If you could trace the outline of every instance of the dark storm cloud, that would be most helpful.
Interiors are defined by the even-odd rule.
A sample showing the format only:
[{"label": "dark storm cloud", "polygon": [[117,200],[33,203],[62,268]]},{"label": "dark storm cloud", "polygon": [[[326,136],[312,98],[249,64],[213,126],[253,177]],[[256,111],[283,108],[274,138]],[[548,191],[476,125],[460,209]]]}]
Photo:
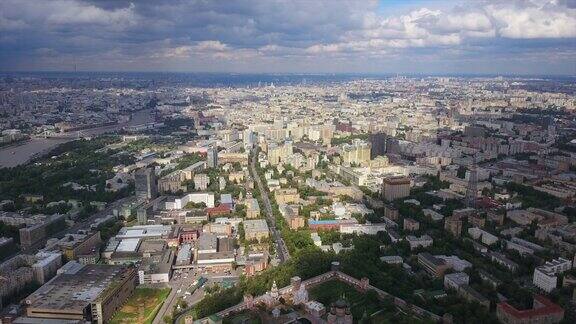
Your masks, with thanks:
[{"label": "dark storm cloud", "polygon": [[341,72],[346,66],[357,71],[370,71],[381,62],[395,61],[393,68],[401,71],[415,60],[428,60],[427,70],[431,71],[451,60],[472,60],[475,56],[480,65],[491,57],[520,60],[522,55],[534,60],[541,53],[560,53],[554,67],[566,65],[560,72],[576,73],[569,59],[574,59],[576,30],[576,4],[574,0],[461,1],[430,2],[403,14],[387,15],[387,1],[302,0],[298,1],[262,0],[225,1],[189,0],[162,1],[152,0],[127,1],[121,0],[1,0],[0,5],[0,69],[63,69],[73,60],[86,69],[169,70],[229,70],[246,72],[295,71],[312,68],[316,72]]}]

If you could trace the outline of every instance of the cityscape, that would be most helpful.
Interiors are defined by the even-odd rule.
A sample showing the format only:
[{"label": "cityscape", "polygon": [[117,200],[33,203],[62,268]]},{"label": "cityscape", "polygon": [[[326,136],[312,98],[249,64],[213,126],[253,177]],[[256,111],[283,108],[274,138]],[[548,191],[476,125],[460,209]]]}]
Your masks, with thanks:
[{"label": "cityscape", "polygon": [[51,0],[44,2],[0,0],[0,261],[0,323],[29,324],[133,323],[166,324],[269,323],[316,324],[389,323],[478,323],[533,324],[576,323],[576,3],[572,1],[324,1],[165,1]]}]

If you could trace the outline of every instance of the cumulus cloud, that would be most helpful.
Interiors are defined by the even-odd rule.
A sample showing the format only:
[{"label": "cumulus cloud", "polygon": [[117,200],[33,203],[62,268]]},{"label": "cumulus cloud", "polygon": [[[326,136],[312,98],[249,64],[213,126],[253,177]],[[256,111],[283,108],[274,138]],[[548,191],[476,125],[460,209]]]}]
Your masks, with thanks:
[{"label": "cumulus cloud", "polygon": [[203,52],[220,52],[228,50],[228,46],[219,41],[215,40],[211,40],[209,41],[202,41],[197,44],[194,48],[195,50]]},{"label": "cumulus cloud", "polygon": [[518,7],[495,5],[486,6],[486,11],[496,23],[498,27],[498,34],[503,37],[510,38],[563,38],[576,37],[576,9],[552,5],[556,2],[550,2],[540,6],[529,4],[524,7]]},{"label": "cumulus cloud", "polygon": [[105,10],[94,5],[88,4],[74,0],[49,0],[43,1],[17,0],[3,0],[1,6],[3,13],[1,14],[3,20],[15,20],[25,22],[30,26],[56,27],[60,25],[70,25],[74,26],[85,25],[100,25],[106,27],[118,27],[135,25],[138,18],[134,11],[135,5],[131,3],[128,7],[110,10]]},{"label": "cumulus cloud", "polygon": [[542,1],[535,0],[539,3],[529,1],[513,2],[497,2],[478,5],[471,3],[465,7],[460,6],[451,10],[420,8],[399,16],[381,17],[373,13],[369,13],[365,15],[362,29],[348,31],[338,42],[314,44],[306,49],[307,53],[330,53],[362,50],[369,51],[376,49],[383,50],[389,50],[409,48],[440,47],[464,45],[479,38],[542,39],[576,38],[576,10],[568,7],[572,4],[558,1]]},{"label": "cumulus cloud", "polygon": [[152,57],[157,58],[165,57],[166,58],[177,58],[182,59],[202,56],[206,58],[228,59],[235,58],[253,56],[257,54],[257,51],[253,49],[233,49],[221,42],[216,40],[210,40],[206,41],[202,41],[198,42],[194,45],[190,45],[170,47],[170,45],[159,52],[153,54]]},{"label": "cumulus cloud", "polygon": [[348,67],[362,67],[364,60],[400,58],[408,61],[433,60],[439,61],[472,60],[474,56],[512,57],[550,51],[562,51],[561,60],[568,61],[575,51],[576,25],[576,2],[572,0],[517,0],[505,1],[491,0],[477,1],[473,0],[425,2],[423,6],[412,6],[407,10],[388,13],[386,1],[328,0],[241,0],[219,1],[185,0],[162,1],[150,0],[1,0],[0,6],[0,54],[0,69],[23,66],[31,62],[45,62],[46,57],[57,58],[74,57],[89,64],[101,66],[128,61],[147,70],[152,59],[160,67],[176,62],[194,68],[198,62],[225,60],[247,69],[264,67],[257,62],[266,61],[271,67],[286,70],[310,66],[316,68],[331,67],[334,58],[357,63]]}]

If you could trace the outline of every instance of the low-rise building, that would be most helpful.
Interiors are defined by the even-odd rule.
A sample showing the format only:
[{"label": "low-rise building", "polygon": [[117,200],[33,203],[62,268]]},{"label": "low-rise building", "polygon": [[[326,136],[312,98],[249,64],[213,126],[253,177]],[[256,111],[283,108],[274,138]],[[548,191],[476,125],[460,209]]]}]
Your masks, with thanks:
[{"label": "low-rise building", "polygon": [[91,232],[75,234],[68,234],[63,237],[57,244],[63,253],[65,258],[67,261],[76,260],[79,255],[84,255],[89,254],[95,251],[98,251],[102,242],[99,231],[94,231],[96,232]]},{"label": "low-rise building", "polygon": [[460,259],[458,256],[454,255],[449,256],[443,255],[435,255],[435,257],[444,260],[448,265],[453,270],[461,272],[468,268],[472,268],[472,263],[469,262],[463,259]]},{"label": "low-rise building", "polygon": [[500,253],[491,251],[487,253],[487,255],[490,259],[492,261],[497,263],[511,271],[514,272],[518,270],[519,266],[518,264],[507,258],[507,257]]},{"label": "low-rise building", "polygon": [[231,224],[223,223],[209,223],[203,226],[203,232],[206,233],[210,233],[220,235],[225,235],[227,236],[232,234],[232,232],[233,228]]},{"label": "low-rise building", "polygon": [[244,269],[246,276],[251,276],[256,274],[267,269],[268,265],[268,260],[269,256],[267,252],[261,253],[253,253],[249,254],[244,265]]},{"label": "low-rise building", "polygon": [[346,224],[340,225],[340,232],[347,234],[356,234],[375,235],[379,232],[386,232],[387,228],[387,225],[382,223],[368,223],[364,224]]},{"label": "low-rise building", "polygon": [[298,203],[300,198],[300,196],[297,189],[295,188],[286,188],[284,189],[278,189],[274,191],[274,196],[276,201],[278,205],[283,204],[291,204]]},{"label": "low-rise building", "polygon": [[443,260],[435,257],[429,253],[425,252],[418,254],[418,262],[424,269],[429,274],[434,277],[442,277],[447,269],[449,269],[448,264]]},{"label": "low-rise building", "polygon": [[444,219],[444,216],[441,214],[431,209],[423,209],[422,212],[423,212],[425,216],[430,218],[434,221],[440,221]]},{"label": "low-rise building", "polygon": [[153,254],[148,257],[143,258],[142,263],[138,270],[138,276],[140,285],[141,284],[168,283],[172,273],[172,266],[175,258],[174,251],[170,249],[167,249],[160,253]]},{"label": "low-rise building", "polygon": [[487,309],[491,308],[490,307],[490,300],[468,285],[463,285],[459,287],[457,292],[459,297],[460,296],[470,302],[474,302],[479,304]]},{"label": "low-rise building", "polygon": [[206,207],[210,208],[215,206],[215,197],[213,193],[205,192],[199,192],[195,193],[191,193],[186,195],[181,198],[176,198],[172,200],[167,200],[165,204],[165,210],[176,210],[185,208],[188,203],[200,204],[203,203]]},{"label": "low-rise building", "polygon": [[451,217],[446,218],[445,221],[444,228],[454,236],[456,237],[460,237],[462,231],[463,221],[458,217],[451,216]]},{"label": "low-rise building", "polygon": [[479,269],[478,272],[480,279],[485,282],[492,286],[494,288],[495,288],[499,287],[502,283],[502,281],[498,279],[491,274],[485,271],[486,270]]},{"label": "low-rise building", "polygon": [[112,316],[132,294],[136,284],[136,271],[130,267],[106,265],[81,265],[74,262],[69,262],[78,266],[68,266],[66,269],[26,298],[26,316],[35,318],[88,321],[102,324],[109,321]]},{"label": "low-rise building", "polygon": [[486,231],[476,227],[472,227],[468,229],[468,231],[469,235],[476,240],[480,239],[482,243],[489,245],[495,244],[498,240],[499,238],[496,236]]},{"label": "low-rise building", "polygon": [[392,220],[397,220],[399,216],[399,212],[397,208],[396,208],[391,205],[387,204],[385,205],[384,206],[384,216],[389,219]]},{"label": "low-rise building", "polygon": [[309,301],[305,303],[305,307],[307,311],[308,312],[313,315],[317,318],[321,318],[326,312],[326,308],[325,307],[322,303],[315,301]]},{"label": "low-rise building", "polygon": [[417,221],[411,218],[405,218],[403,221],[403,226],[404,230],[411,231],[418,231],[420,228],[420,223]]},{"label": "low-rise building", "polygon": [[385,263],[390,264],[401,264],[403,263],[403,259],[401,256],[395,255],[397,256],[384,256],[380,257],[380,260]]},{"label": "low-rise building", "polygon": [[340,229],[342,225],[356,224],[358,220],[351,218],[353,219],[333,219],[315,220],[310,218],[308,221],[309,228],[313,230],[336,230]]},{"label": "low-rise building", "polygon": [[192,259],[192,245],[190,244],[182,244],[179,248],[177,253],[175,265],[178,266],[185,266],[190,264]]},{"label": "low-rise building", "polygon": [[207,268],[218,270],[231,269],[235,259],[234,255],[234,251],[219,251],[221,252],[199,254],[196,263],[198,267]]},{"label": "low-rise building", "polygon": [[451,289],[458,290],[460,286],[467,285],[469,284],[469,275],[463,272],[455,272],[457,273],[452,273],[444,275],[444,285],[445,289]]},{"label": "low-rise building", "polygon": [[411,250],[415,249],[419,247],[427,247],[432,245],[433,243],[433,238],[428,235],[422,235],[421,237],[417,237],[412,235],[410,235],[406,237],[406,239],[410,246]]},{"label": "low-rise building", "polygon": [[534,324],[552,324],[561,322],[564,318],[564,309],[543,296],[539,295],[535,295],[532,309],[520,310],[506,302],[499,303],[496,308],[496,314],[499,321],[505,324],[523,324],[527,323]]},{"label": "low-rise building", "polygon": [[296,230],[305,226],[305,218],[299,215],[299,206],[295,205],[279,204],[278,208],[280,213],[284,218],[291,230]]},{"label": "low-rise building", "polygon": [[244,224],[245,238],[247,240],[254,240],[261,241],[261,240],[269,237],[269,229],[265,219],[256,219],[254,220],[247,220],[242,223]]},{"label": "low-rise building", "polygon": [[245,176],[244,172],[240,172],[242,171],[238,172],[230,172],[230,174],[228,176],[228,180],[231,182],[239,184],[240,183],[243,181],[244,181]]},{"label": "low-rise building", "polygon": [[563,258],[560,258],[547,262],[543,265],[535,268],[533,275],[533,283],[538,287],[544,291],[549,293],[550,292],[557,287],[558,277],[557,279],[557,274],[562,273],[571,269],[572,267],[572,262],[569,260]]},{"label": "low-rise building", "polygon": [[216,253],[217,251],[218,243],[218,239],[216,235],[209,233],[205,233],[200,236],[200,237],[198,241],[197,250],[197,254],[212,253]]},{"label": "low-rise building", "polygon": [[253,198],[248,198],[245,200],[246,210],[246,218],[250,219],[252,218],[256,218],[260,217],[260,207],[258,202],[257,199]]}]

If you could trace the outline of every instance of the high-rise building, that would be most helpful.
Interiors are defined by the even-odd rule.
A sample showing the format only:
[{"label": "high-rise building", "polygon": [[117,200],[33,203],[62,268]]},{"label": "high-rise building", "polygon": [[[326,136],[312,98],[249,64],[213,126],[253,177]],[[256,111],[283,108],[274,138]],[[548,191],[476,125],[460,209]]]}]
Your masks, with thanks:
[{"label": "high-rise building", "polygon": [[206,190],[208,187],[210,183],[210,179],[208,175],[206,174],[196,174],[194,177],[194,185],[196,190]]},{"label": "high-rise building", "polygon": [[211,147],[207,150],[207,166],[210,168],[216,168],[218,165],[218,152],[217,148]]},{"label": "high-rise building", "polygon": [[372,133],[374,134],[370,134],[369,139],[368,139],[371,144],[371,148],[370,157],[372,159],[376,158],[377,156],[381,156],[385,155],[386,151],[386,143],[387,137],[385,133]]},{"label": "high-rise building", "polygon": [[243,141],[244,147],[248,149],[252,149],[253,148],[256,141],[256,138],[254,134],[250,129],[247,129],[243,131]]},{"label": "high-rise building", "polygon": [[466,192],[465,200],[468,207],[474,208],[476,204],[477,192],[478,181],[477,178],[477,170],[476,166],[475,157],[472,165],[470,169],[469,178],[468,184]]},{"label": "high-rise building", "polygon": [[291,141],[287,141],[282,144],[271,143],[268,148],[267,156],[270,164],[274,166],[285,162],[287,159],[293,155],[293,146]]},{"label": "high-rise building", "polygon": [[355,139],[351,144],[347,144],[343,145],[342,150],[342,157],[344,163],[353,164],[358,164],[369,161],[371,157],[371,144],[367,142],[357,139]]},{"label": "high-rise building", "polygon": [[147,200],[154,199],[157,195],[157,187],[156,176],[154,167],[150,167],[148,168],[141,168],[135,172],[135,187],[136,195],[137,199],[142,200]]},{"label": "high-rise building", "polygon": [[384,200],[389,202],[397,199],[406,197],[410,195],[410,179],[406,177],[392,177],[383,179],[382,192],[382,196]]}]

